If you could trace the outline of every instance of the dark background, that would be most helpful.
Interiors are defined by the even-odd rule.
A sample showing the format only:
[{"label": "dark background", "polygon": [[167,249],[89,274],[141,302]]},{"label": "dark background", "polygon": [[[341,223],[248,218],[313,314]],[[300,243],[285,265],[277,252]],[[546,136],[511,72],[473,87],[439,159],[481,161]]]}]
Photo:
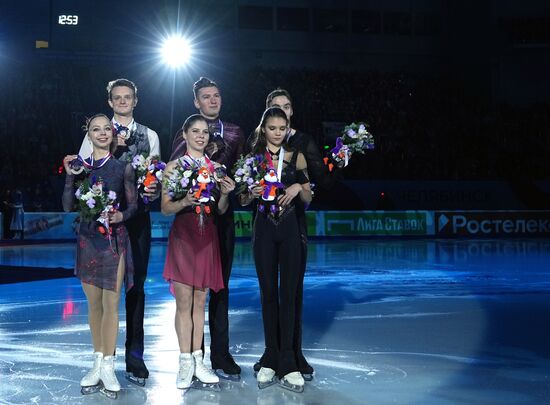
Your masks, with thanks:
[{"label": "dark background", "polygon": [[[98,112],[109,112],[105,88],[108,81],[123,76],[137,83],[139,101],[135,114],[138,121],[158,131],[164,159],[169,155],[173,134],[187,116],[194,112],[191,84],[203,74],[218,82],[223,96],[222,118],[239,124],[247,134],[258,124],[268,92],[279,86],[291,91],[294,104],[293,126],[312,134],[321,148],[332,145],[341,125],[354,121],[367,121],[376,141],[376,149],[363,158],[355,156],[344,175],[347,181],[443,181],[492,180],[530,186],[532,208],[544,208],[549,196],[533,185],[549,179],[549,125],[550,11],[546,1],[428,1],[312,1],[205,1],[79,1],[69,0],[6,1],[0,7],[0,189],[5,194],[17,188],[22,190],[26,210],[59,210],[60,185],[64,179],[59,170],[63,155],[77,152],[83,135],[80,129],[86,116]],[[158,51],[163,39],[176,31],[188,37],[195,52],[186,68],[175,71],[163,64]],[[78,25],[59,25],[59,15],[78,15]],[[37,48],[37,41],[47,41],[47,48]]]}]

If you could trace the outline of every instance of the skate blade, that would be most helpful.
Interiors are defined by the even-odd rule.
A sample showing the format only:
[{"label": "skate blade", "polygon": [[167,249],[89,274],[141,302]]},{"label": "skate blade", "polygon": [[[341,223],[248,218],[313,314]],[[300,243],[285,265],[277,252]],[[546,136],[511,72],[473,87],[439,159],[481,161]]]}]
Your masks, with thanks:
[{"label": "skate blade", "polygon": [[304,380],[310,382],[308,381],[312,381],[314,377],[314,373],[309,374],[307,373],[302,373],[302,376]]},{"label": "skate blade", "polygon": [[112,399],[117,399],[118,393],[117,391],[112,391],[108,390],[103,387],[100,390],[101,394],[105,395],[107,398]]},{"label": "skate blade", "polygon": [[127,372],[125,375],[126,379],[130,382],[141,387],[144,387],[146,383],[146,380],[147,379],[134,376],[131,372]]},{"label": "skate blade", "polygon": [[198,380],[199,379],[194,379],[192,383],[190,388],[206,391],[219,392],[221,391],[221,387],[219,383],[204,383]]},{"label": "skate blade", "polygon": [[98,385],[88,386],[82,386],[81,389],[81,394],[84,395],[88,395],[96,393],[100,390],[101,386],[100,384],[96,384]]},{"label": "skate blade", "polygon": [[302,385],[297,385],[289,383],[288,381],[283,378],[279,382],[279,384],[281,387],[293,392],[302,393],[304,390],[304,386]]},{"label": "skate blade", "polygon": [[223,371],[223,369],[216,369],[214,371],[217,376],[222,379],[235,382],[240,381],[241,377],[240,374],[228,374]]},{"label": "skate blade", "polygon": [[273,377],[270,381],[266,382],[258,382],[258,388],[260,389],[264,389],[273,385],[277,383],[277,378],[275,377]]}]

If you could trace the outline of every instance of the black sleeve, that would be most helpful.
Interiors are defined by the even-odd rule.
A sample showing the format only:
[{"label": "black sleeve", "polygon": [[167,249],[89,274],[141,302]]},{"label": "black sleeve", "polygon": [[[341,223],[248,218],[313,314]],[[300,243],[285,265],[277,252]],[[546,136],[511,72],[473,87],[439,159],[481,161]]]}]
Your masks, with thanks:
[{"label": "black sleeve", "polygon": [[125,221],[132,217],[136,213],[138,208],[137,201],[137,190],[135,177],[135,173],[131,165],[132,164],[127,164],[125,169],[124,176],[124,189],[127,207],[122,213],[123,217],[123,221]]},{"label": "black sleeve", "polygon": [[311,182],[324,189],[331,189],[339,179],[341,177],[339,169],[335,167],[333,171],[329,171],[328,166],[324,164],[322,155],[315,142],[312,137],[308,135],[306,141],[301,149],[301,151],[305,156],[307,164],[307,170],[311,178]]},{"label": "black sleeve", "polygon": [[307,169],[302,169],[304,170],[297,170],[297,174],[296,172],[297,178],[297,182],[302,185],[310,182],[308,175]]},{"label": "black sleeve", "polygon": [[75,191],[74,186],[75,176],[71,174],[67,174],[66,177],[64,189],[62,197],[62,204],[64,212],[69,212],[74,210],[75,202]]}]

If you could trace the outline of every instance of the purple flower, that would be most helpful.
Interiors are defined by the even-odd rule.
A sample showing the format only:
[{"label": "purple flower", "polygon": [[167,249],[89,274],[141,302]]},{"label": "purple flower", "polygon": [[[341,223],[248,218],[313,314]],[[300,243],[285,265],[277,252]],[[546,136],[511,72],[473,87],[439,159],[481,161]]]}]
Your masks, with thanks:
[{"label": "purple flower", "polygon": [[185,178],[185,177],[181,179],[180,184],[183,186],[181,187],[186,187],[189,183],[189,178]]},{"label": "purple flower", "polygon": [[353,129],[349,129],[347,132],[347,135],[351,138],[355,138],[357,134]]},{"label": "purple flower", "polygon": [[251,177],[246,180],[246,181],[248,185],[252,185],[254,182],[253,177],[252,179]]},{"label": "purple flower", "polygon": [[238,176],[242,176],[244,173],[243,169],[241,168],[239,168],[236,172],[235,174]]},{"label": "purple flower", "polygon": [[78,188],[75,193],[76,198],[79,199],[80,199],[81,193],[80,188]]},{"label": "purple flower", "polygon": [[96,202],[95,199],[91,198],[86,201],[87,206],[91,209],[95,207]]},{"label": "purple flower", "polygon": [[111,200],[115,200],[117,196],[115,192],[111,190],[108,194],[108,198]]}]

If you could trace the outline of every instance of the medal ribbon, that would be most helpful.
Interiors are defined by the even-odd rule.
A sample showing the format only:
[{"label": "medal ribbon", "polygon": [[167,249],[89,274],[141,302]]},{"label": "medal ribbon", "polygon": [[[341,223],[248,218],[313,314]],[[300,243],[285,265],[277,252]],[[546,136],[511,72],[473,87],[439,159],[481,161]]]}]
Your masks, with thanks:
[{"label": "medal ribbon", "polygon": [[[109,158],[113,155],[109,152],[105,157],[96,162],[94,162],[93,154],[87,159],[83,160],[83,165],[89,170],[95,170],[100,168],[106,164],[109,159]],[[94,167],[94,163],[98,164]]]},{"label": "medal ribbon", "polygon": [[[284,155],[285,151],[283,147],[281,146],[279,153],[278,159],[277,176],[277,181],[281,181],[282,172]],[[274,168],[273,161],[269,152],[267,150],[265,156],[268,161],[271,168]]]}]

